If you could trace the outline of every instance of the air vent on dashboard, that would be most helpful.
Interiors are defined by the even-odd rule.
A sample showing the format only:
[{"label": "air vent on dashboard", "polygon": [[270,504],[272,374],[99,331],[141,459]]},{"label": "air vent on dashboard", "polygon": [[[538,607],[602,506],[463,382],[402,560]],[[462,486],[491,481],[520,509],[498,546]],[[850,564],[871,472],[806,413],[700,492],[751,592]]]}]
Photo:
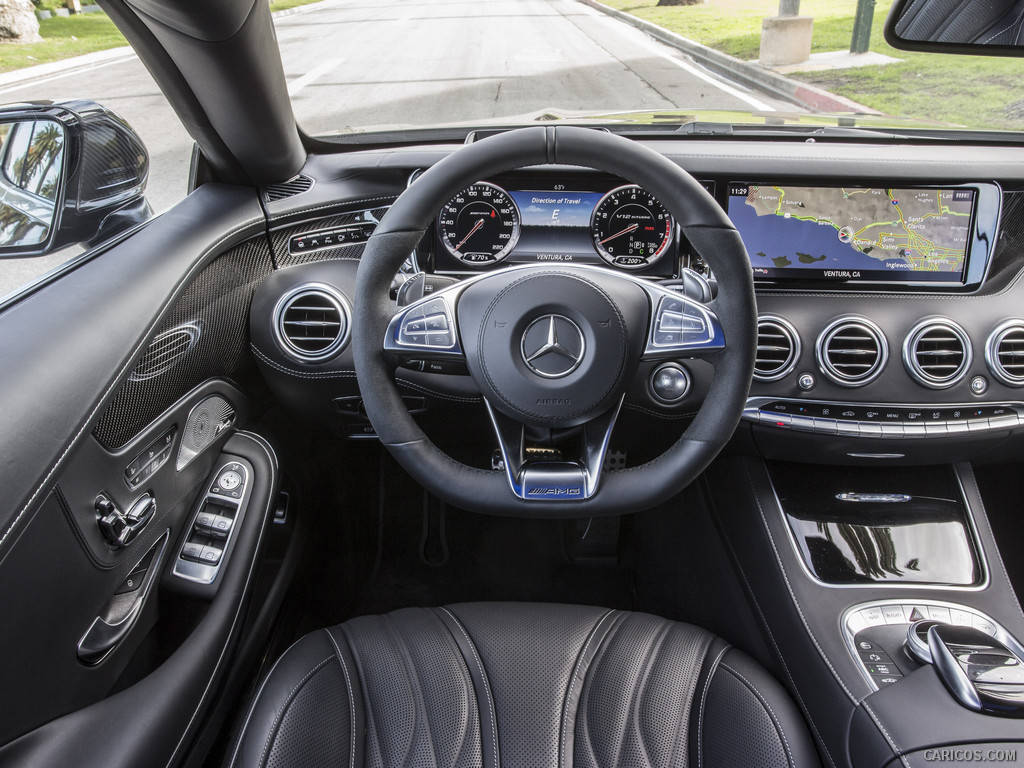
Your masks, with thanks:
[{"label": "air vent on dashboard", "polygon": [[936,318],[921,321],[908,334],[903,345],[903,358],[906,369],[914,379],[924,386],[935,389],[948,388],[962,379],[972,362],[972,350],[970,340],[963,328],[949,320]]},{"label": "air vent on dashboard", "polygon": [[277,340],[283,351],[290,356],[304,362],[316,362],[324,360],[339,352],[348,340],[350,324],[350,312],[345,298],[334,289],[322,284],[306,284],[292,290],[278,301],[274,314],[274,329]]},{"label": "air vent on dashboard", "polygon": [[1015,387],[1024,386],[1024,320],[1011,320],[1001,324],[991,334],[986,345],[986,361],[992,374],[1003,383]]},{"label": "air vent on dashboard", "polygon": [[834,382],[846,386],[862,386],[875,379],[884,368],[888,355],[888,346],[884,335],[878,327],[866,318],[853,316],[840,318],[833,322],[819,335],[816,350],[818,364],[823,373]]},{"label": "air vent on dashboard", "polygon": [[754,370],[754,378],[760,381],[777,381],[792,371],[800,355],[800,340],[796,331],[789,322],[780,317],[769,315],[762,315],[758,321],[757,349]]},{"label": "air vent on dashboard", "polygon": [[314,182],[312,178],[304,175],[299,175],[287,181],[280,183],[267,185],[263,189],[266,202],[272,202],[290,197],[307,191],[312,188]]}]

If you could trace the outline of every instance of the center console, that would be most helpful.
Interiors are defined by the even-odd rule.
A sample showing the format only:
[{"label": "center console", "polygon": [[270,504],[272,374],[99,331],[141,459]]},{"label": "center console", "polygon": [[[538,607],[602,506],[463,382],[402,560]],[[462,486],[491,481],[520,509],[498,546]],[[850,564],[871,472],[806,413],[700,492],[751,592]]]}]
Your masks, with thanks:
[{"label": "center console", "polygon": [[709,470],[707,487],[716,516],[770,648],[778,660],[778,675],[791,687],[823,749],[823,765],[865,767],[933,765],[947,751],[953,762],[978,754],[1024,758],[1024,720],[1019,719],[1024,691],[1024,616],[1007,576],[970,464],[886,467],[792,464],[745,457],[722,458]]}]

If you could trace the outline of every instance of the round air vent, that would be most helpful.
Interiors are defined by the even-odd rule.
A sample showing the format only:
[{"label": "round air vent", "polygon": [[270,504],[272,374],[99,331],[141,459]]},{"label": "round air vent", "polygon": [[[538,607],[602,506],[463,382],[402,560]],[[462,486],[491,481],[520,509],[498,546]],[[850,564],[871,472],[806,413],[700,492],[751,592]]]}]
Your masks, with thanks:
[{"label": "round air vent", "polygon": [[972,350],[969,337],[959,325],[949,320],[937,318],[920,321],[908,334],[903,344],[903,360],[907,370],[914,379],[924,386],[935,389],[942,389],[952,386],[963,378],[972,362]]},{"label": "round air vent", "polygon": [[1001,382],[1010,386],[1019,387],[1024,386],[1024,320],[1010,320],[999,325],[990,335],[986,345],[986,361],[991,372]]},{"label": "round air vent", "polygon": [[863,317],[851,316],[834,320],[818,337],[816,352],[818,365],[824,374],[837,384],[854,387],[864,385],[874,380],[883,370],[888,358],[888,346],[884,335],[877,325]]},{"label": "round air vent", "polygon": [[771,315],[761,315],[758,321],[757,349],[754,370],[754,378],[760,381],[776,381],[787,375],[794,369],[800,354],[801,347],[799,336],[793,326],[783,318]]},{"label": "round air vent", "polygon": [[290,291],[277,302],[274,314],[274,329],[277,340],[283,351],[291,357],[304,362],[317,362],[322,361],[338,353],[348,341],[350,326],[350,313],[347,302],[341,294],[331,287],[320,284],[306,284]]}]

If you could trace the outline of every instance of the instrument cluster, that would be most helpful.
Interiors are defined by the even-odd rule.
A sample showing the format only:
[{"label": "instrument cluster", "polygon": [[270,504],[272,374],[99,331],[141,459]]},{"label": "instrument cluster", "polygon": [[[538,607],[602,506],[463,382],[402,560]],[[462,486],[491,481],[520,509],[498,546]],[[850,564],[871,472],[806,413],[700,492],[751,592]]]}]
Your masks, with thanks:
[{"label": "instrument cluster", "polygon": [[675,221],[660,201],[640,186],[600,174],[560,174],[557,179],[526,174],[512,174],[470,185],[445,202],[437,217],[432,252],[434,272],[445,274],[473,273],[506,264],[549,263],[601,264],[637,273],[668,278],[678,274],[679,235]]}]

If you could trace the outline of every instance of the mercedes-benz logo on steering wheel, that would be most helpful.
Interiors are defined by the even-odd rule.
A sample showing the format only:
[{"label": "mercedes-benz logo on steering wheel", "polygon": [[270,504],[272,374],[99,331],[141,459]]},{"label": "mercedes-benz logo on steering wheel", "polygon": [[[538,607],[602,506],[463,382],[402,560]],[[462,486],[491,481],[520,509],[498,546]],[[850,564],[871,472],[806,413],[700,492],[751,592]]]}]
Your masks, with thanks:
[{"label": "mercedes-benz logo on steering wheel", "polygon": [[584,335],[578,325],[564,315],[548,314],[537,318],[528,325],[522,337],[521,347],[523,360],[533,373],[546,378],[561,378],[573,372],[583,360],[585,347]]}]

